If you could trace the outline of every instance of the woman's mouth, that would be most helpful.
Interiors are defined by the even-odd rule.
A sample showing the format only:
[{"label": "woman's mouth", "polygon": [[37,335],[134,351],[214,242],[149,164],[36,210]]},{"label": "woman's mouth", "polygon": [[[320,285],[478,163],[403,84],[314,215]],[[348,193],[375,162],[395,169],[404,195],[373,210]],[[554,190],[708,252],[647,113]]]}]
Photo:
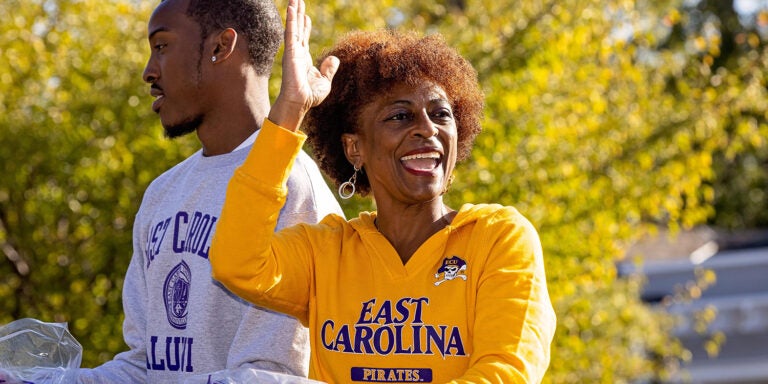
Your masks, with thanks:
[{"label": "woman's mouth", "polygon": [[407,170],[418,174],[429,173],[436,169],[440,163],[442,155],[436,151],[431,152],[427,152],[408,155],[401,157],[400,161]]}]

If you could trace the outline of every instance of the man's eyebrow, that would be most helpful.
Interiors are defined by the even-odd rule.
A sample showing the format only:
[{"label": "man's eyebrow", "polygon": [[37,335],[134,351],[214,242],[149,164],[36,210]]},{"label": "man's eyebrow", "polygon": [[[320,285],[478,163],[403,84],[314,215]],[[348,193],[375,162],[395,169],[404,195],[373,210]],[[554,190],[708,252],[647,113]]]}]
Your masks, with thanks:
[{"label": "man's eyebrow", "polygon": [[151,40],[154,35],[160,32],[167,32],[169,29],[166,27],[159,27],[155,29],[149,34],[148,39]]}]

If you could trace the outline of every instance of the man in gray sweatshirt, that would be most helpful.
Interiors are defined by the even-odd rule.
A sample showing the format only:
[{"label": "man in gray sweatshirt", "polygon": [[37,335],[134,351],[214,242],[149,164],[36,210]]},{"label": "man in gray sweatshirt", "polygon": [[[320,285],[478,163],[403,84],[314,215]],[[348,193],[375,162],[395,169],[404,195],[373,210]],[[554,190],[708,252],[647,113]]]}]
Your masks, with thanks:
[{"label": "man in gray sweatshirt", "polygon": [[[159,116],[167,136],[172,138],[195,132],[203,148],[154,180],[146,191],[135,221],[133,235],[133,255],[124,281],[123,302],[125,317],[123,332],[128,351],[116,355],[113,360],[93,369],[80,369],[75,372],[79,383],[180,383],[190,377],[225,369],[247,367],[306,376],[309,356],[307,331],[293,318],[259,309],[240,299],[212,280],[208,252],[230,177],[245,158],[270,107],[268,79],[277,50],[282,40],[282,22],[272,0],[164,0],[153,12],[148,29],[151,54],[143,74],[155,99],[152,108]],[[288,200],[279,217],[278,228],[302,222],[317,222],[329,213],[342,213],[312,159],[302,153],[290,174]]]}]

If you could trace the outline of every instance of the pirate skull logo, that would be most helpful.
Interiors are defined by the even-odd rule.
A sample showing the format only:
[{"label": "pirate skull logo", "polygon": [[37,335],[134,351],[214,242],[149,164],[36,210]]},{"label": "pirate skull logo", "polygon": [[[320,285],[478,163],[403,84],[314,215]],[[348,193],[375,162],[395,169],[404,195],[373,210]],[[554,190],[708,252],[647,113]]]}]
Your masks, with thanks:
[{"label": "pirate skull logo", "polygon": [[440,275],[442,274],[442,279],[435,282],[435,287],[445,282],[460,278],[466,281],[467,277],[464,273],[467,268],[466,262],[457,256],[453,256],[450,258],[445,258],[441,267],[440,267],[435,275],[435,279],[440,279]]}]

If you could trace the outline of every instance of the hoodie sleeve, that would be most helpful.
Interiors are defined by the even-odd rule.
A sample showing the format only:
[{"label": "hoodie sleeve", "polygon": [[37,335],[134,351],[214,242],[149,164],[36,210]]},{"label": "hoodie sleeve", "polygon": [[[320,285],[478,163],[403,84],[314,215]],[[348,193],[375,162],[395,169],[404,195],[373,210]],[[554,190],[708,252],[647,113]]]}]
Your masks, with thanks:
[{"label": "hoodie sleeve", "polygon": [[295,226],[280,232],[279,236],[273,235],[280,211],[286,201],[288,176],[306,137],[302,132],[290,132],[266,120],[261,131],[244,164],[236,170],[228,186],[225,201],[210,252],[210,259],[213,277],[237,295],[255,304],[296,317],[303,323],[307,324],[312,249],[304,236],[303,226]]},{"label": "hoodie sleeve", "polygon": [[472,329],[474,350],[471,358],[470,367],[463,376],[451,383],[464,383],[485,382],[492,377],[504,383],[540,383],[547,369],[550,359],[550,345],[554,336],[556,317],[548,294],[542,250],[538,234],[532,224],[515,210],[507,207],[488,219],[486,227],[482,229],[483,241],[478,243],[487,257],[477,290],[476,311]]}]

